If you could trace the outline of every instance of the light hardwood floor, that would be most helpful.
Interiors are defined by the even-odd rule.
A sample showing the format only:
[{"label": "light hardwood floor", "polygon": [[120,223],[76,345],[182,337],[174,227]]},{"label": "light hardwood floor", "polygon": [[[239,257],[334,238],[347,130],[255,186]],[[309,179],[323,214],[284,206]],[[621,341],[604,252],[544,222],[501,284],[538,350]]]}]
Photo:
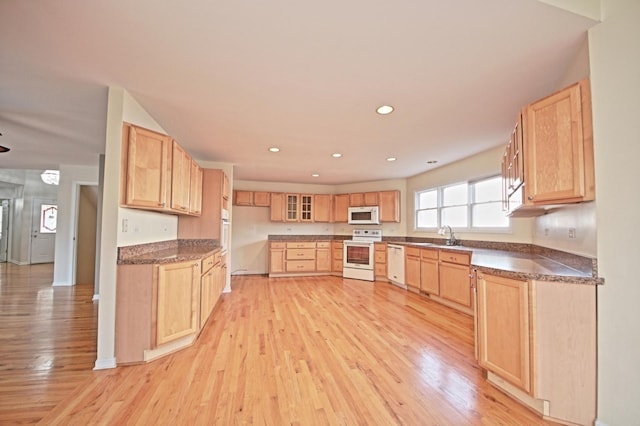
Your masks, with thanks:
[{"label": "light hardwood floor", "polygon": [[0,267],[2,322],[0,326],[0,423],[83,424],[323,425],[328,424],[353,425],[527,425],[550,424],[486,383],[473,357],[473,319],[392,285],[331,277],[286,278],[272,279],[256,276],[233,277],[232,293],[224,295],[194,346],[146,365],[121,367],[111,370],[91,371],[95,357],[95,313],[89,290],[48,288],[51,279],[41,267],[12,267]]}]

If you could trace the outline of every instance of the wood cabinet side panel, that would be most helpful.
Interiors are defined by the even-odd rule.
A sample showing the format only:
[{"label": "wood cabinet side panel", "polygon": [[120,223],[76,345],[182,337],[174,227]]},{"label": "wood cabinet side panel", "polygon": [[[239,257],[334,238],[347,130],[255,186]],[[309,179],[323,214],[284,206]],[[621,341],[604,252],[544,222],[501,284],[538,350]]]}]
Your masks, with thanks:
[{"label": "wood cabinet side panel", "polygon": [[202,191],[201,212],[201,216],[190,216],[180,215],[178,218],[178,239],[220,239],[221,224],[222,196],[222,186],[223,174],[222,170],[216,169],[202,169]]},{"label": "wood cabinet side panel", "polygon": [[153,290],[153,265],[117,265],[117,272],[116,311],[115,334],[115,352],[117,364],[135,363],[144,361],[144,350],[150,349],[153,344],[152,340]]}]

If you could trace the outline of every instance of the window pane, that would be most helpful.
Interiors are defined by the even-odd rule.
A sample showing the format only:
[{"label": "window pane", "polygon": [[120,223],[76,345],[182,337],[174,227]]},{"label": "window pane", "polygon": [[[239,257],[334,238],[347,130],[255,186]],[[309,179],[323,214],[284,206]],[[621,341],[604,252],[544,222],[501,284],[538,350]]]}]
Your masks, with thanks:
[{"label": "window pane", "polygon": [[473,185],[474,191],[474,198],[477,203],[483,202],[496,201],[500,201],[502,196],[502,178],[499,176],[496,177],[477,182]]},{"label": "window pane", "polygon": [[418,202],[417,209],[437,208],[437,190],[430,190],[428,191],[423,191],[418,194]]},{"label": "window pane", "polygon": [[429,210],[421,210],[417,212],[416,225],[417,228],[437,228],[437,209],[431,209]]},{"label": "window pane", "polygon": [[453,227],[467,227],[467,212],[468,210],[466,205],[463,206],[449,207],[442,208],[441,212],[442,216],[442,226],[447,225]]},{"label": "window pane", "polygon": [[472,207],[472,214],[473,222],[472,227],[493,227],[491,228],[505,227],[509,227],[509,219],[502,210],[501,202],[492,202],[494,203],[477,204]]},{"label": "window pane", "polygon": [[443,189],[443,206],[461,205],[467,203],[468,193],[468,184],[466,183],[445,187]]}]

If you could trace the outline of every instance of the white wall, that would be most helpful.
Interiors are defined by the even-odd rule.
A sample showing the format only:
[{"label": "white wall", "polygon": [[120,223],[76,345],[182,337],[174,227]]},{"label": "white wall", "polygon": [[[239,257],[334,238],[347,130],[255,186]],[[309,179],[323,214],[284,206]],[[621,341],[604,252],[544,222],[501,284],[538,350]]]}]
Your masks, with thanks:
[{"label": "white wall", "polygon": [[640,43],[640,3],[636,0],[602,0],[603,22],[589,31],[594,129],[596,180],[598,260],[600,274],[606,281],[598,290],[598,419],[600,424],[617,425],[638,425],[640,417],[640,311],[640,281],[633,264],[640,256],[640,227],[638,223],[639,202],[636,196],[635,185],[640,178],[638,163],[640,156]]},{"label": "white wall", "polygon": [[[406,213],[407,235],[418,237],[443,238],[435,232],[416,231],[414,214],[415,208],[414,192],[444,185],[451,184],[498,175],[501,173],[501,162],[508,135],[505,135],[505,144],[459,161],[432,170],[407,179],[407,194]],[[499,233],[462,232],[454,229],[457,238],[465,240],[482,240],[527,243],[532,243],[532,218],[511,218],[511,230]]]},{"label": "white wall", "polygon": [[74,259],[75,253],[74,249],[75,225],[77,214],[77,198],[80,185],[98,185],[98,167],[96,163],[96,167],[60,165],[60,178],[57,195],[58,205],[58,220],[55,246],[54,269],[53,286],[67,286],[74,285],[73,278]]}]

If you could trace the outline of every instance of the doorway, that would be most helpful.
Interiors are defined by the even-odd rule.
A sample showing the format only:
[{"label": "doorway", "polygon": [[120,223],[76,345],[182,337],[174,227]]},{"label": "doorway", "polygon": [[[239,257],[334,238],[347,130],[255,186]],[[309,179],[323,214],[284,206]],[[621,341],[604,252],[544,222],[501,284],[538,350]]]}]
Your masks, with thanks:
[{"label": "doorway", "polygon": [[7,262],[8,258],[9,234],[9,223],[10,219],[9,214],[9,206],[10,200],[6,199],[2,199],[0,202],[0,263]]},{"label": "doorway", "polygon": [[57,205],[56,200],[50,199],[40,199],[34,198],[33,202],[31,242],[30,247],[30,264],[54,262],[55,244],[55,239],[57,227]]},{"label": "doorway", "polygon": [[98,187],[95,185],[78,185],[77,190],[77,215],[75,223],[75,242],[74,246],[75,256],[75,265],[74,276],[72,280],[73,284],[89,284],[94,285],[96,270],[96,247],[97,219]]}]

